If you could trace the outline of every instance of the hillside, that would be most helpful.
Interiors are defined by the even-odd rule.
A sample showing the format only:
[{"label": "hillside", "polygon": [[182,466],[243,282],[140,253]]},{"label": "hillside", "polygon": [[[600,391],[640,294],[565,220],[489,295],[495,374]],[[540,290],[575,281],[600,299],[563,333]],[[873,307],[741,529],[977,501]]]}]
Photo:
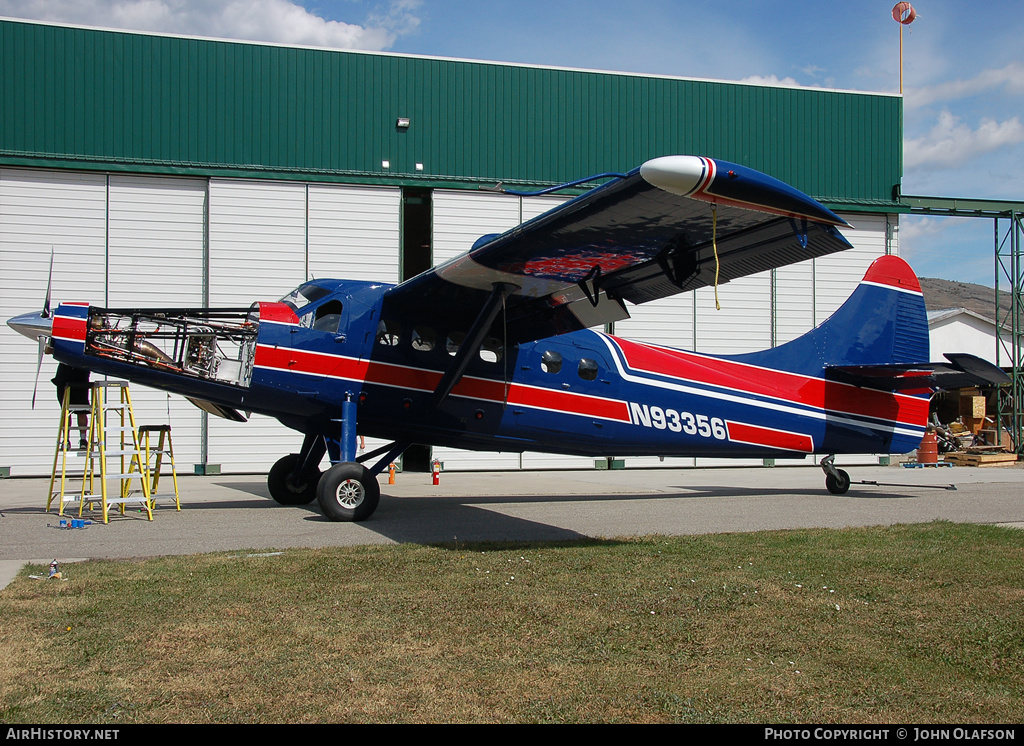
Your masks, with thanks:
[{"label": "hillside", "polygon": [[[962,307],[990,319],[995,318],[995,289],[977,284],[922,277],[920,281],[927,309],[931,311]],[[1010,293],[1000,291],[1000,310],[1009,310]]]}]

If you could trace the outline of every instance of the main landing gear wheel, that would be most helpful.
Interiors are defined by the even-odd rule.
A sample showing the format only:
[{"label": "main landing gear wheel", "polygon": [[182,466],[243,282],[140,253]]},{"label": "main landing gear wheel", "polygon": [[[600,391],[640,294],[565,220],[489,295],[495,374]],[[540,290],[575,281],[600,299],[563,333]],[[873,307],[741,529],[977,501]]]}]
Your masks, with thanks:
[{"label": "main landing gear wheel", "polygon": [[826,474],[825,484],[830,493],[838,495],[844,494],[848,491],[851,484],[851,480],[849,474],[845,471],[841,469],[836,469],[834,474]]},{"label": "main landing gear wheel", "polygon": [[331,521],[362,521],[369,517],[376,509],[379,503],[380,489],[376,477],[365,467],[355,462],[345,462],[333,466],[323,474],[317,487],[317,500],[325,516]]},{"label": "main landing gear wheel", "polygon": [[279,459],[269,471],[267,479],[268,488],[273,499],[278,503],[284,505],[303,505],[311,503],[317,496],[317,487],[322,474],[317,467],[296,478],[295,472],[299,464],[300,454],[290,454]]}]

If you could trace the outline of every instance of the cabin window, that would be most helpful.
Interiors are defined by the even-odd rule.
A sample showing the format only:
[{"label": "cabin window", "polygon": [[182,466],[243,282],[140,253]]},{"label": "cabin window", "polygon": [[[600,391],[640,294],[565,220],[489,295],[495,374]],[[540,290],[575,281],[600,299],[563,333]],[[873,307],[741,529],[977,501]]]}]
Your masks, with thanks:
[{"label": "cabin window", "polygon": [[559,353],[552,351],[546,351],[542,354],[541,369],[547,373],[556,374],[560,372],[562,364],[562,357]]},{"label": "cabin window", "polygon": [[382,319],[378,326],[376,340],[378,345],[390,347],[397,346],[400,336],[400,326],[396,321]]},{"label": "cabin window", "polygon": [[446,351],[451,356],[455,356],[459,349],[465,338],[465,333],[461,332],[450,332],[447,337],[446,344]]},{"label": "cabin window", "polygon": [[578,374],[581,379],[589,381],[596,380],[598,373],[598,366],[595,361],[587,358],[583,358],[579,361],[578,370]]},{"label": "cabin window", "polygon": [[422,352],[428,352],[433,350],[436,345],[436,335],[434,329],[422,326],[413,328],[411,343],[413,349]]},{"label": "cabin window", "polygon": [[482,344],[479,351],[480,357],[484,362],[495,363],[501,360],[503,356],[503,347],[500,341],[495,338],[486,338]]},{"label": "cabin window", "polygon": [[316,310],[315,317],[312,326],[313,330],[318,331],[332,333],[337,333],[340,325],[342,310],[343,306],[340,300],[332,300],[322,305]]}]

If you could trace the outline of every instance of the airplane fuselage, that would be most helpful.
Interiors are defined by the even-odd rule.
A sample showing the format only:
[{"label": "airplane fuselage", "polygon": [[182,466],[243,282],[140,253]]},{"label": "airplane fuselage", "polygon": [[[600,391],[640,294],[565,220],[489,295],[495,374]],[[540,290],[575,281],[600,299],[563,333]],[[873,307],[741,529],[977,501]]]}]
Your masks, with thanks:
[{"label": "airplane fuselage", "polygon": [[140,364],[98,355],[86,338],[86,315],[102,317],[103,309],[62,305],[54,325],[57,359],[94,370],[234,408],[268,415],[301,432],[337,438],[345,399],[356,401],[359,434],[392,440],[492,451],[534,451],[593,456],[661,455],[798,458],[813,453],[902,453],[916,447],[923,433],[928,409],[927,396],[877,391],[826,379],[824,371],[779,370],[763,363],[756,354],[720,357],[631,342],[601,332],[581,331],[515,346],[489,336],[471,356],[464,374],[436,407],[434,394],[472,320],[445,329],[416,325],[415,319],[380,317],[389,285],[323,280],[320,297],[310,303],[260,303],[249,377],[240,384],[185,375],[165,365]]}]

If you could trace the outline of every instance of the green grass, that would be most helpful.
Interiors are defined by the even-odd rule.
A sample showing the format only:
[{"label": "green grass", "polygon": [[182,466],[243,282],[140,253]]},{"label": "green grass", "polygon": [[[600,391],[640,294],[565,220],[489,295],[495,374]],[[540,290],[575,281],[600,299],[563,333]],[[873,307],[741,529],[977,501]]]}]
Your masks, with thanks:
[{"label": "green grass", "polygon": [[19,578],[0,594],[0,721],[41,723],[266,722],[635,722],[1024,723],[1024,533],[998,527],[937,523],[927,525],[833,531],[819,530],[672,538],[659,537],[560,544],[442,546],[401,545],[288,551],[272,557],[236,553],[64,565],[67,581]]}]

